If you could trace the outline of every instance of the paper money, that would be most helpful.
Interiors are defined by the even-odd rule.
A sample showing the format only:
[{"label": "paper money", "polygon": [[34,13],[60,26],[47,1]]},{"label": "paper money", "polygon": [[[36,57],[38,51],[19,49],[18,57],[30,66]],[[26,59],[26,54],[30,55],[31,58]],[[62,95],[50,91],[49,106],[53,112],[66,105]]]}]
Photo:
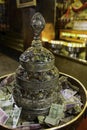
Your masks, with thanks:
[{"label": "paper money", "polygon": [[19,118],[20,118],[21,110],[22,108],[15,107],[13,111],[13,116],[12,114],[13,118],[13,126],[11,127],[15,128],[17,126]]},{"label": "paper money", "polygon": [[14,79],[15,75],[10,75],[8,76],[0,82],[0,87],[3,87],[11,83]]},{"label": "paper money", "polygon": [[61,90],[61,93],[65,99],[69,99],[77,93],[77,91],[74,91],[70,89],[63,89],[65,90]]},{"label": "paper money", "polygon": [[0,107],[0,124],[5,124],[9,117],[5,112],[6,111],[3,111]]},{"label": "paper money", "polygon": [[64,105],[56,104],[52,104],[50,109],[49,114],[46,118],[45,121],[47,124],[50,124],[54,126],[59,124],[59,122],[63,117],[64,119],[64,108],[65,110]]}]

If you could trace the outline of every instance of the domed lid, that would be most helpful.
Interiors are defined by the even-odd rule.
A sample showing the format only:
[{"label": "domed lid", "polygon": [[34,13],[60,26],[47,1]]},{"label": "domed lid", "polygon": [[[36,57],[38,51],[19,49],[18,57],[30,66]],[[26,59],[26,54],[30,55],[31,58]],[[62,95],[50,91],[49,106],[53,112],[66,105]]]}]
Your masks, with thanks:
[{"label": "domed lid", "polygon": [[30,48],[29,48],[22,54],[21,55],[19,59],[21,64],[24,68],[25,70],[29,72],[30,71],[34,71],[35,73],[35,71],[39,72],[42,71],[46,71],[52,69],[54,65],[54,61],[55,59],[53,54],[48,50],[42,46],[42,43],[40,39],[40,36],[39,36],[41,32],[45,26],[45,22],[44,19],[40,13],[36,13],[32,18],[31,20],[31,24],[34,31],[34,40],[33,40]]}]

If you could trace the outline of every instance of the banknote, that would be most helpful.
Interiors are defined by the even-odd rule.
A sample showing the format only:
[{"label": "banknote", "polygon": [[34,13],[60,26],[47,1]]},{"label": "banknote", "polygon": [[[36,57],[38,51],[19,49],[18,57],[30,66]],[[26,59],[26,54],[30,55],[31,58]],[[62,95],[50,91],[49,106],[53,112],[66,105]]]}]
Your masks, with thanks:
[{"label": "banknote", "polygon": [[5,124],[9,117],[5,112],[6,111],[2,111],[4,110],[0,108],[0,122],[1,124]]},{"label": "banknote", "polygon": [[51,106],[49,113],[50,114],[46,117],[45,122],[45,123],[53,125],[53,126],[58,125],[61,119],[64,118],[65,114],[64,116],[64,109],[65,111],[64,105],[56,104],[53,103]]}]

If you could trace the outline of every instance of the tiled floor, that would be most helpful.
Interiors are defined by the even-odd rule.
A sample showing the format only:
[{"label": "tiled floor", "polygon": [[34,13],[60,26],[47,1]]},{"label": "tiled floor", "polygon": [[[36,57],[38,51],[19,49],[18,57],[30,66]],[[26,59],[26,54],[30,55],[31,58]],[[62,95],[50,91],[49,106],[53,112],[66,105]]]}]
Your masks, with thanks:
[{"label": "tiled floor", "polygon": [[0,76],[2,76],[10,73],[15,72],[15,71],[19,64],[18,60],[18,56],[19,55],[15,54],[17,52],[13,53],[15,52],[11,50],[11,51],[7,48],[2,49],[1,47],[0,50]]}]

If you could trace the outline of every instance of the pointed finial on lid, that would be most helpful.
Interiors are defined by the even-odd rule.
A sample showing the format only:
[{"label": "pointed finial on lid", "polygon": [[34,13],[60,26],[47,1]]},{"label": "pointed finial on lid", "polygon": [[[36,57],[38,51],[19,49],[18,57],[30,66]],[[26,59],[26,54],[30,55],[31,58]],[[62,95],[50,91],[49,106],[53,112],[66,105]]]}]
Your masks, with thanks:
[{"label": "pointed finial on lid", "polygon": [[45,21],[43,16],[38,12],[36,13],[35,14],[32,18],[31,21],[31,25],[33,29],[34,33],[34,40],[39,40],[40,38],[41,31],[44,29],[45,25]]}]

